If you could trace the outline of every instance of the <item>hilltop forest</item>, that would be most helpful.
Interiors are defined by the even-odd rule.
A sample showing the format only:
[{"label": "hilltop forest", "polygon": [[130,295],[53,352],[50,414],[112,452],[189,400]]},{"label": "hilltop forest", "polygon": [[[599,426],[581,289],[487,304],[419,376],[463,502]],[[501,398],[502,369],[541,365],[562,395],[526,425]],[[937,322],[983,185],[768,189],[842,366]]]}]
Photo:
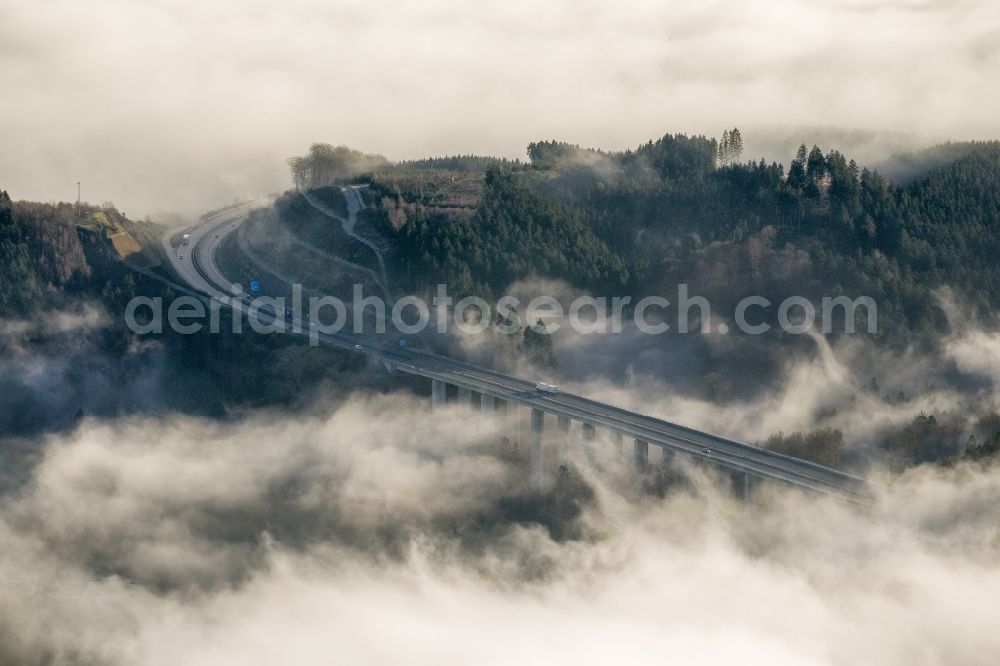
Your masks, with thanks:
[{"label": "hilltop forest", "polygon": [[606,152],[555,141],[531,143],[525,162],[459,157],[394,164],[369,159],[350,178],[369,183],[367,215],[375,230],[389,241],[397,278],[404,290],[420,290],[443,280],[457,293],[496,297],[513,281],[530,276],[557,278],[596,294],[671,294],[680,281],[724,307],[749,294],[762,294],[775,302],[789,295],[872,297],[879,305],[879,341],[898,345],[933,337],[942,328],[941,313],[935,301],[938,288],[951,287],[973,311],[1000,308],[1000,144],[996,142],[948,144],[936,152],[908,159],[908,182],[898,185],[833,149],[802,145],[787,165],[742,158],[742,139],[735,128],[719,141],[702,136],[668,135],[624,152]]}]

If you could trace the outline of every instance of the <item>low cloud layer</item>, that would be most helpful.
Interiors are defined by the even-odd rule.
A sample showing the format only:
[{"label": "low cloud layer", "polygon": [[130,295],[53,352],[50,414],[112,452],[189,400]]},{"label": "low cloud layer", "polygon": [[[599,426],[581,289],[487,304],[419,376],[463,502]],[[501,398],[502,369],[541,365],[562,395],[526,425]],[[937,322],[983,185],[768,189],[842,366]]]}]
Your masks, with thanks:
[{"label": "low cloud layer", "polygon": [[555,538],[539,522],[500,508],[525,501],[524,479],[490,452],[504,424],[471,418],[457,406],[430,420],[425,402],[401,396],[353,399],[330,414],[291,421],[267,416],[230,427],[186,419],[86,422],[73,434],[48,440],[45,456],[19,491],[3,496],[0,514],[0,661],[14,663],[231,664],[326,661],[349,663],[662,663],[664,653],[682,662],[806,664],[975,664],[995,662],[1000,655],[993,610],[1000,587],[1000,542],[997,538],[1000,474],[991,468],[917,469],[880,492],[877,506],[864,512],[827,501],[762,489],[759,506],[744,506],[706,484],[659,499],[643,495],[629,475],[613,467],[583,475],[592,495],[581,503],[572,538]]},{"label": "low cloud layer", "polygon": [[76,302],[61,310],[36,311],[30,319],[0,319],[0,436],[30,437],[50,430],[71,428],[82,414],[106,417],[135,412],[147,413],[190,408],[196,413],[219,413],[218,400],[188,399],[184,391],[175,390],[176,382],[170,383],[170,362],[161,342],[150,339],[116,337],[117,332],[103,307],[87,302]]},{"label": "low cloud layer", "polygon": [[397,159],[432,154],[480,152],[519,157],[528,141],[552,137],[620,150],[670,130],[715,134],[732,125],[827,125],[874,128],[954,138],[996,136],[1000,93],[993,83],[1000,60],[997,5],[987,0],[952,3],[911,0],[824,2],[758,0],[694,3],[508,2],[364,3],[350,0],[333,4],[316,1],[191,3],[100,0],[83,5],[65,0],[40,4],[0,0],[0,82],[8,99],[0,110],[4,147],[0,160],[0,184],[19,199],[72,200],[78,179],[89,202],[115,201],[129,214],[203,210],[238,197],[259,195],[288,185],[283,160],[315,140],[351,144]]}]

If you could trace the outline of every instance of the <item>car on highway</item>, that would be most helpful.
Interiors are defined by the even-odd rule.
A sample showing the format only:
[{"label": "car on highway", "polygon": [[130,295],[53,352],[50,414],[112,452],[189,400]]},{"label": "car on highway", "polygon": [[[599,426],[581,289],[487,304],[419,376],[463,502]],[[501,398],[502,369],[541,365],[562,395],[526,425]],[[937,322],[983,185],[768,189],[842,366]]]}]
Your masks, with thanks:
[{"label": "car on highway", "polygon": [[354,344],[354,349],[357,350],[363,350],[363,346],[360,344]]},{"label": "car on highway", "polygon": [[559,386],[542,382],[538,382],[535,387],[536,391],[544,393],[553,394],[558,394],[560,391]]},{"label": "car on highway", "polygon": [[700,451],[705,455],[711,455],[713,452],[710,448],[706,447],[705,447]]}]

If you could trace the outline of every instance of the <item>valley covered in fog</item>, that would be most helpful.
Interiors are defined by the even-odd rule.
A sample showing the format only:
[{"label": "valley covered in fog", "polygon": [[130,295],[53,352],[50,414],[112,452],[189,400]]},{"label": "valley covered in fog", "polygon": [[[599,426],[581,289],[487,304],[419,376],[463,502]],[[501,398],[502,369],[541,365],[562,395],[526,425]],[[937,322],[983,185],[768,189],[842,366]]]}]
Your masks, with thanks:
[{"label": "valley covered in fog", "polygon": [[995,610],[1000,593],[1000,341],[1000,10],[990,1],[876,0],[679,3],[515,2],[245,2],[0,0],[0,562],[0,665],[455,664],[655,664],[976,665],[1000,662]]}]

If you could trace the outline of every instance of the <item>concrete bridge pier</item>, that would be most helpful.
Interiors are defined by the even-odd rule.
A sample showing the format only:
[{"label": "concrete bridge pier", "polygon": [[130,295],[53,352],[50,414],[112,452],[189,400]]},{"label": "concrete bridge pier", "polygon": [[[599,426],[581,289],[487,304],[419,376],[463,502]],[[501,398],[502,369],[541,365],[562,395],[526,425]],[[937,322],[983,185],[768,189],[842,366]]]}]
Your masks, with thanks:
[{"label": "concrete bridge pier", "polygon": [[634,450],[633,460],[635,468],[640,471],[644,471],[648,465],[648,442],[640,439],[634,439]]},{"label": "concrete bridge pier", "polygon": [[544,479],[543,440],[544,411],[532,408],[530,414],[529,467],[529,477],[531,485],[536,490],[542,488]]},{"label": "concrete bridge pier", "polygon": [[753,477],[747,472],[738,473],[737,479],[739,495],[744,502],[750,502],[752,495]]},{"label": "concrete bridge pier", "polygon": [[593,463],[596,459],[596,454],[594,442],[596,435],[596,428],[593,424],[583,423],[582,426],[582,431],[584,443],[584,451],[587,461]]},{"label": "concrete bridge pier", "polygon": [[471,390],[467,388],[458,387],[458,400],[459,404],[467,406],[471,405]]},{"label": "concrete bridge pier", "polygon": [[432,408],[437,409],[442,408],[446,403],[446,389],[447,385],[443,380],[432,380]]},{"label": "concrete bridge pier", "polygon": [[482,415],[487,416],[491,416],[495,411],[495,397],[484,394],[480,394],[480,410]]}]

